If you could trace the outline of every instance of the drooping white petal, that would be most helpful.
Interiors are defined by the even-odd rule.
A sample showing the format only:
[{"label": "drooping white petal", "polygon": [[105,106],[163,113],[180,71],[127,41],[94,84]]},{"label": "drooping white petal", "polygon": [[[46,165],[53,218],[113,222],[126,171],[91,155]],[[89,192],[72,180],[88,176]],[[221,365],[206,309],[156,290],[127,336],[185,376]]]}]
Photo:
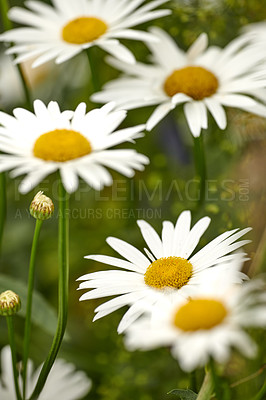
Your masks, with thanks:
[{"label": "drooping white petal", "polygon": [[220,129],[225,129],[227,124],[226,114],[223,107],[220,104],[214,97],[210,98],[205,98],[204,101]]},{"label": "drooping white petal", "polygon": [[66,165],[60,168],[60,173],[62,180],[63,184],[65,188],[68,193],[72,193],[76,191],[78,187],[79,183],[78,176],[73,166],[74,165],[67,165],[66,163]]},{"label": "drooping white petal", "polygon": [[148,119],[146,127],[147,131],[151,131],[173,108],[172,102],[168,101],[167,102],[160,104],[155,110],[152,115]]},{"label": "drooping white petal", "polygon": [[201,132],[201,116],[200,109],[198,106],[197,102],[191,102],[193,101],[190,102],[185,104],[184,107],[184,111],[186,118],[188,124],[192,134],[195,137],[199,137]]},{"label": "drooping white petal", "polygon": [[47,165],[46,167],[41,170],[36,170],[30,173],[24,178],[19,186],[19,191],[24,194],[25,194],[34,189],[34,187],[38,185],[46,176],[53,172],[57,169],[57,165]]}]

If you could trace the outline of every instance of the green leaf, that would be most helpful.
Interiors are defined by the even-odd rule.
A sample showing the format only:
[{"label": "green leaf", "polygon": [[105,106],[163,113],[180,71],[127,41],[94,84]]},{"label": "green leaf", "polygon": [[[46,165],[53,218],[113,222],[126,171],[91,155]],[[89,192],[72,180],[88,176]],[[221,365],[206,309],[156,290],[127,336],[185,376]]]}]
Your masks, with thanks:
[{"label": "green leaf", "polygon": [[167,393],[168,394],[179,396],[180,400],[196,400],[197,398],[197,394],[192,391],[188,389],[187,390],[179,389],[175,389]]},{"label": "green leaf", "polygon": [[[57,315],[54,309],[39,292],[35,291],[33,292],[32,313],[32,322],[39,327],[49,334],[54,335],[57,325]],[[25,317],[26,313],[27,291],[27,285],[23,282],[0,273],[0,293],[7,290],[11,290],[18,294],[21,300],[22,305],[21,309],[17,315],[20,316]]]}]

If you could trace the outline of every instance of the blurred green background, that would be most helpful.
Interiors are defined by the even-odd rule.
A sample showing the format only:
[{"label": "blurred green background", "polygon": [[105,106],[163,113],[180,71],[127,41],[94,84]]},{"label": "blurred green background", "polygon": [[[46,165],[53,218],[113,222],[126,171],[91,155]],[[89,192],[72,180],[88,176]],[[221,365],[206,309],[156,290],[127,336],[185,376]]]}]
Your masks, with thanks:
[{"label": "blurred green background", "polygon": [[[182,372],[167,348],[148,352],[127,352],[123,345],[123,338],[117,334],[116,329],[125,309],[120,310],[92,324],[94,309],[106,299],[80,302],[76,279],[83,274],[109,267],[82,258],[89,254],[100,254],[115,255],[104,241],[110,235],[124,239],[142,250],[144,243],[136,224],[137,219],[147,219],[160,233],[162,220],[168,219],[174,222],[183,209],[194,209],[198,193],[194,175],[192,140],[180,108],[167,117],[158,127],[137,142],[135,149],[151,158],[150,166],[129,180],[114,172],[114,185],[97,193],[82,182],[79,189],[70,199],[70,286],[68,334],[60,352],[60,357],[64,358],[86,372],[93,382],[93,387],[86,400],[161,400],[174,397],[165,393],[174,388],[187,388],[190,384],[190,377]],[[213,220],[200,244],[199,248],[219,234],[231,228],[253,226],[253,232],[247,236],[253,242],[245,248],[251,258],[245,265],[245,272],[252,277],[265,271],[265,198],[264,157],[266,146],[266,120],[230,109],[227,113],[229,121],[228,128],[221,133],[209,115],[209,130],[203,131],[208,173],[207,200],[202,210],[193,210],[193,224],[202,216],[209,215]],[[39,308],[34,312],[38,323],[33,327],[30,355],[36,366],[43,361],[51,344],[57,301],[57,185],[56,175],[48,178],[35,190],[24,197],[18,193],[19,179],[13,180],[7,177],[8,197],[8,212],[2,252],[0,262],[0,287],[9,283],[22,289],[26,284],[34,222],[27,209],[37,190],[43,190],[55,201],[55,214],[52,220],[45,222],[41,234],[37,263],[36,288],[43,296],[47,304],[45,309]],[[143,25],[142,28],[155,24],[168,31],[185,50],[202,31],[208,32],[210,44],[224,46],[238,34],[243,26],[266,18],[266,9],[261,0],[187,1],[176,0],[168,3],[173,12],[171,16]],[[89,110],[96,106],[88,100],[92,90],[89,79],[89,70],[86,57],[82,54],[60,66],[50,65],[40,68],[33,78],[29,76],[29,68],[25,66],[34,97],[44,101],[57,100],[63,109],[73,109],[82,101],[86,102]],[[231,384],[259,370],[265,362],[265,342],[262,330],[250,333],[261,344],[257,359],[248,362],[235,352],[224,373]],[[231,399],[250,399],[260,388],[265,377],[264,372],[255,378],[231,389]],[[118,72],[104,63],[105,53],[95,47],[92,53],[98,68],[101,85],[117,76]],[[10,113],[13,108],[23,104],[16,95],[15,87],[0,87],[0,108]],[[153,108],[148,107],[130,112],[123,126],[132,126],[146,121]],[[138,60],[145,60],[149,53],[143,43],[124,41],[126,45],[132,49]],[[16,336],[19,352],[22,348],[23,318],[18,316],[16,320]],[[0,348],[7,344],[7,333],[4,319],[0,319]],[[195,391],[200,387],[204,371],[197,371]],[[14,101],[5,102],[4,91],[14,92]],[[11,6],[21,4],[23,1],[10,1]],[[0,75],[7,72],[2,64]],[[72,81],[70,87],[68,83],[70,75]]]}]

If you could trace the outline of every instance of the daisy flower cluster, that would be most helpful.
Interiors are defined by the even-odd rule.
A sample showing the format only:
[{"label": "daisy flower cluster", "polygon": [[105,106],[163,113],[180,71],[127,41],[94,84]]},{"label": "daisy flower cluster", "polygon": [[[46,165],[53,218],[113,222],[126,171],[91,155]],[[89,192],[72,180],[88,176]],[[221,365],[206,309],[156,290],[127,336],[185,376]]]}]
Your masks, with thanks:
[{"label": "daisy flower cluster", "polygon": [[110,270],[89,273],[79,278],[82,282],[78,289],[93,289],[81,295],[80,300],[88,300],[110,296],[117,296],[96,308],[94,321],[103,317],[126,305],[129,307],[118,326],[118,333],[125,332],[127,349],[150,349],[164,345],[171,346],[173,356],[178,359],[181,367],[187,371],[206,364],[211,356],[222,364],[228,360],[230,353],[230,346],[234,346],[247,356],[255,355],[256,346],[243,330],[247,326],[266,326],[266,297],[259,294],[254,296],[253,292],[263,285],[262,281],[242,283],[249,278],[241,271],[247,254],[241,249],[249,240],[237,240],[250,231],[250,228],[240,230],[236,229],[222,233],[202,248],[195,252],[202,236],[210,224],[210,217],[201,218],[191,229],[191,211],[184,211],[178,218],[175,225],[169,221],[164,221],[161,238],[150,224],[143,220],[137,222],[147,246],[142,252],[123,240],[112,237],[107,238],[107,242],[123,259],[102,255],[88,255],[87,259],[118,267],[120,270]]}]

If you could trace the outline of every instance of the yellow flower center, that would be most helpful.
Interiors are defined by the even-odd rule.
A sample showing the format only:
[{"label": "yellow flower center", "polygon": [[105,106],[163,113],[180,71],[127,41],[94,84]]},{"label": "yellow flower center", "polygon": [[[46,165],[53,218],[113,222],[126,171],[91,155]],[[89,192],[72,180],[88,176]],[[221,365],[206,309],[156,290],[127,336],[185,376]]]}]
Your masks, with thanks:
[{"label": "yellow flower center", "polygon": [[40,136],[36,141],[34,145],[33,152],[34,156],[42,159],[48,161],[63,162],[82,157],[86,155],[91,153],[92,149],[90,142],[80,133],[72,130],[62,129],[56,129],[56,130],[45,133]]},{"label": "yellow flower center", "polygon": [[191,300],[179,309],[176,313],[174,317],[174,325],[178,328],[184,331],[188,331],[207,330],[212,328],[218,325],[223,321],[227,314],[227,311],[225,307],[220,301],[209,299],[195,299]]},{"label": "yellow flower center", "polygon": [[179,257],[172,256],[164,258],[161,258],[155,261],[148,267],[144,276],[144,280],[147,285],[155,288],[162,289],[162,288],[169,287],[178,289],[187,284],[192,275],[193,268],[191,263],[187,260]]},{"label": "yellow flower center", "polygon": [[213,95],[217,91],[219,84],[218,80],[214,74],[206,69],[202,67],[196,66],[190,66],[177,70],[176,70],[169,76],[167,78],[164,83],[164,90],[167,95],[171,97],[178,93],[183,93],[189,96],[195,100],[201,100],[205,98]]},{"label": "yellow flower center", "polygon": [[69,43],[76,44],[82,44],[90,42],[97,39],[107,31],[108,27],[106,23],[100,19],[93,17],[80,17],[71,21],[64,26],[62,30],[62,36],[63,40]]}]

